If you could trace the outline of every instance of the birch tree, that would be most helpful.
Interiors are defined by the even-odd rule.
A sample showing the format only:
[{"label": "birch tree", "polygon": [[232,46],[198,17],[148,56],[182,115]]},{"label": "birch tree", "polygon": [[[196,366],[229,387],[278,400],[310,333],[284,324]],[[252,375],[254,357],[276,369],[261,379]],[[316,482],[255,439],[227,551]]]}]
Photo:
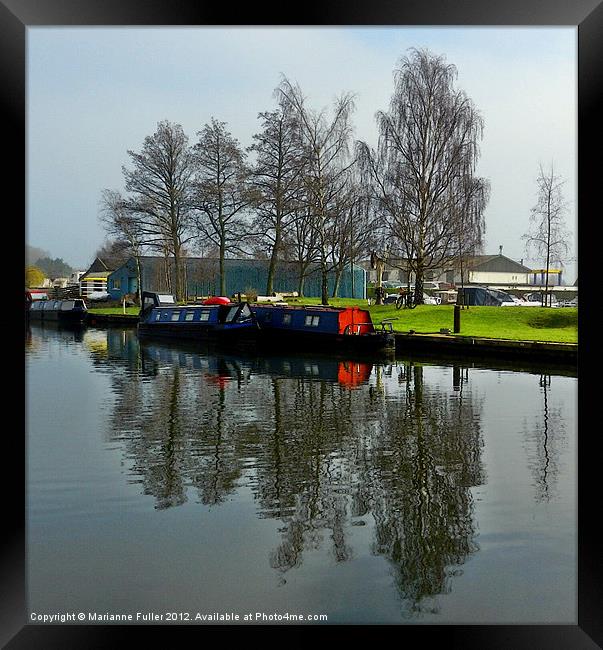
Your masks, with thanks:
[{"label": "birch tree", "polygon": [[408,56],[403,57],[394,73],[394,88],[389,110],[376,113],[379,136],[376,151],[362,142],[358,143],[358,154],[374,191],[375,199],[388,220],[393,235],[406,255],[409,269],[415,276],[415,304],[423,303],[423,280],[427,270],[439,267],[453,256],[459,233],[457,219],[462,202],[464,179],[473,176],[479,154],[478,143],[483,134],[483,120],[465,93],[453,87],[457,72],[455,66],[446,64],[444,58],[423,50],[412,49]]},{"label": "birch tree", "polygon": [[328,117],[324,109],[318,112],[309,110],[299,85],[293,84],[285,77],[278,89],[281,99],[296,115],[299,125],[299,132],[304,149],[305,163],[304,182],[311,227],[318,253],[321,278],[321,301],[323,305],[328,305],[328,274],[333,268],[329,258],[329,232],[330,222],[338,216],[334,206],[335,200],[346,185],[348,171],[352,164],[349,148],[352,133],[351,116],[354,109],[354,96],[349,93],[341,95],[334,104],[332,117]]},{"label": "birch tree", "polygon": [[538,193],[537,203],[531,210],[529,231],[522,238],[526,243],[526,252],[529,257],[533,252],[540,259],[544,261],[546,272],[544,299],[545,306],[550,304],[549,289],[549,270],[552,259],[561,261],[569,253],[570,234],[565,223],[565,217],[567,210],[567,204],[564,199],[562,189],[565,182],[560,175],[556,174],[552,162],[550,170],[546,170],[540,165],[537,179]]}]

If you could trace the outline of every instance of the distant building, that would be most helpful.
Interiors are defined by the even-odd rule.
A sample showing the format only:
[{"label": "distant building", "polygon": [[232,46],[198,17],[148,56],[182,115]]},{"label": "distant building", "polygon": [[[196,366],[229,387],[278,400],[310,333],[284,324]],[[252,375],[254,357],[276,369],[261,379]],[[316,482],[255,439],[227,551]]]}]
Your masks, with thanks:
[{"label": "distant building", "polygon": [[[267,282],[269,261],[265,260],[243,259],[225,259],[226,295],[231,296],[239,292],[243,294],[253,292],[263,295]],[[219,268],[217,259],[199,258],[185,258],[185,275],[188,296],[217,295],[219,291]],[[142,290],[162,292],[173,292],[173,260],[161,257],[141,256],[141,278]],[[125,263],[107,276],[107,290],[113,299],[120,299],[127,294],[136,294],[138,288],[135,258],[131,258]],[[338,297],[366,298],[366,272],[360,265],[354,265],[353,275],[348,265],[340,280]],[[298,290],[299,278],[299,265],[294,262],[281,261],[278,265],[274,281],[274,292],[292,292]],[[304,296],[321,296],[321,276],[318,268],[315,264],[304,281]],[[329,277],[329,295],[332,295],[336,277],[332,272]]]},{"label": "distant building", "polygon": [[[520,285],[524,286],[528,284],[532,273],[531,269],[525,266],[522,261],[518,262],[505,256],[501,252],[497,255],[481,255],[468,259],[466,263],[466,267],[468,275],[465,276],[465,284],[496,285]],[[460,272],[456,271],[454,283],[460,284]]]},{"label": "distant building", "polygon": [[79,280],[80,292],[81,297],[86,298],[92,291],[107,291],[107,283],[109,275],[113,272],[101,259],[97,257],[87,271],[85,271]]},{"label": "distant building", "polygon": [[[501,252],[497,255],[477,255],[463,260],[463,279],[465,284],[502,285],[528,285],[532,272],[530,268],[505,256]],[[423,279],[427,281],[443,282],[457,285],[461,283],[461,275],[457,259],[451,259],[449,263],[441,268],[427,270]],[[390,282],[399,282],[402,286],[408,283],[407,261],[403,258],[390,258],[384,268],[382,280]],[[366,261],[362,263],[368,274],[369,280],[374,283],[377,279],[377,270],[370,268],[370,262]],[[415,282],[413,277],[410,282]]]}]

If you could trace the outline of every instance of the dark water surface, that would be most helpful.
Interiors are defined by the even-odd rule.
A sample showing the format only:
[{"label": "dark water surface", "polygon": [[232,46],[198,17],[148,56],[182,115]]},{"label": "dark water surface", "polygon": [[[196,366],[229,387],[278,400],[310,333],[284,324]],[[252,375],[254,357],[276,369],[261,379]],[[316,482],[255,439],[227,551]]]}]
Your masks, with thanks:
[{"label": "dark water surface", "polygon": [[577,471],[577,377],[544,370],[521,372],[439,362],[397,361],[377,364],[313,357],[279,356],[264,359],[171,344],[139,342],[135,329],[85,329],[72,331],[34,324],[26,335],[27,563],[28,611],[33,614],[86,613],[124,614],[172,612],[194,623],[204,622],[196,614],[265,615],[326,615],[329,623],[576,623],[577,613]]}]

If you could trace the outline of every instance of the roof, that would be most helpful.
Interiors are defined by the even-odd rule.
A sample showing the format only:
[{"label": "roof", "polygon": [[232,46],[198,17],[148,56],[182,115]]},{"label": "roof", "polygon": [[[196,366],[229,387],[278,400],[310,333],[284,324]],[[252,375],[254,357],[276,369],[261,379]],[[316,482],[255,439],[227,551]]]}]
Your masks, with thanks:
[{"label": "roof", "polygon": [[489,272],[507,272],[532,273],[531,269],[503,255],[500,254],[496,255],[479,255],[468,259],[467,265],[471,270]]},{"label": "roof", "polygon": [[80,277],[80,282],[87,280],[106,280],[114,271],[96,271],[90,272],[90,271]]},{"label": "roof", "polygon": [[[239,266],[245,266],[251,269],[255,269],[264,270],[269,263],[268,259],[236,258],[227,258],[224,260],[226,268],[234,265]],[[217,269],[219,264],[219,258],[191,257],[181,258],[189,271],[193,271],[197,267]],[[139,258],[142,269],[152,270],[160,266],[165,264],[165,258],[161,256],[142,256]],[[127,268],[129,270],[133,272],[135,267],[133,266],[134,258],[129,258],[124,264],[117,269],[106,274],[107,276]],[[298,265],[298,262],[287,260],[279,260],[279,266],[294,265]],[[356,270],[361,271],[366,269],[355,262],[354,266]],[[318,268],[318,264],[310,265],[310,273]],[[173,265],[173,257],[168,258],[170,265]],[[103,274],[97,273],[98,277]]]},{"label": "roof", "polygon": [[99,258],[97,256],[88,269],[86,270],[85,275],[93,273],[102,273],[106,272],[108,274],[113,271]]}]

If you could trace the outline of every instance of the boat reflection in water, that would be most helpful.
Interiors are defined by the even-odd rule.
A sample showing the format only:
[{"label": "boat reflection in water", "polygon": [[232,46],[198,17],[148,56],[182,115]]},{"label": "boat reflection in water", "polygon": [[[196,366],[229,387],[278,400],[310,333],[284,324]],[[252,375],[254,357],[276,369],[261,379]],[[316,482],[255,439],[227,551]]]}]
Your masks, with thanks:
[{"label": "boat reflection in water", "polygon": [[144,364],[148,368],[149,362],[176,364],[183,368],[203,370],[205,378],[219,385],[231,379],[250,379],[253,374],[272,375],[278,377],[301,378],[319,381],[334,382],[345,388],[354,388],[367,383],[371,375],[373,363],[365,360],[355,360],[342,357],[336,358],[327,355],[307,354],[286,355],[277,353],[257,355],[243,349],[237,349],[236,354],[227,354],[222,346],[218,347],[210,344],[186,343],[150,343],[145,340],[140,342],[141,356]]}]

